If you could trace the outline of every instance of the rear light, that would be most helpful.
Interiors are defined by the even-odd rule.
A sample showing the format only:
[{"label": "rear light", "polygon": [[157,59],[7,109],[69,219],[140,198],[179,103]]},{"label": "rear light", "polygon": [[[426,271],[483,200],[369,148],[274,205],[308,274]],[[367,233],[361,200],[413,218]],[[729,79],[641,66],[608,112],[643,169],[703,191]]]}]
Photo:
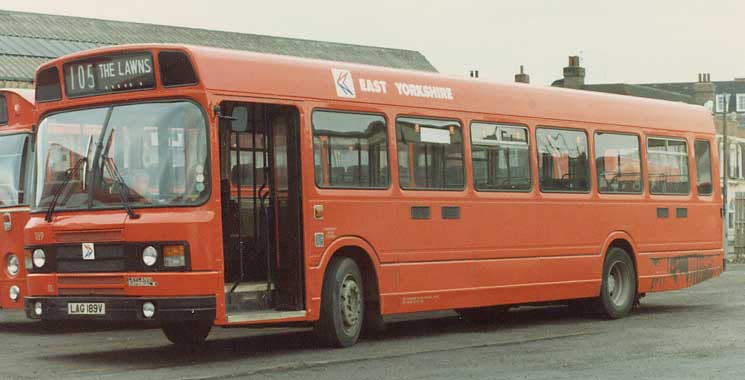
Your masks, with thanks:
[{"label": "rear light", "polygon": [[182,245],[167,245],[163,247],[163,257],[164,259],[163,263],[165,267],[183,267],[186,265],[185,254],[185,247]]}]

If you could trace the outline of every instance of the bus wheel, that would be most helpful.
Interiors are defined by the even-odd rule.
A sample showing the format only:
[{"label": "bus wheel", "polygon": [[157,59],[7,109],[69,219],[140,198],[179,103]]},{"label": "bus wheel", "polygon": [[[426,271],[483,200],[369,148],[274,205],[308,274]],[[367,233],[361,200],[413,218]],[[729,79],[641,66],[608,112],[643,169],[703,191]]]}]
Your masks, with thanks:
[{"label": "bus wheel", "polygon": [[602,282],[600,296],[596,302],[597,306],[596,308],[600,315],[613,319],[621,318],[628,315],[633,306],[636,299],[637,279],[633,263],[627,252],[623,249],[618,247],[612,247],[608,252],[604,262]]},{"label": "bus wheel", "polygon": [[180,346],[197,346],[204,343],[211,329],[212,325],[211,321],[162,321],[161,326],[164,333],[168,340],[174,344]]},{"label": "bus wheel", "polygon": [[461,309],[454,310],[460,315],[462,319],[470,323],[475,323],[480,324],[497,322],[505,317],[510,308],[509,306],[494,306],[490,307],[473,308]]},{"label": "bus wheel", "polygon": [[361,273],[354,259],[344,257],[333,259],[329,266],[323,283],[320,319],[315,326],[315,334],[321,344],[333,347],[347,347],[355,344],[358,340],[363,322],[364,308],[364,291]]}]

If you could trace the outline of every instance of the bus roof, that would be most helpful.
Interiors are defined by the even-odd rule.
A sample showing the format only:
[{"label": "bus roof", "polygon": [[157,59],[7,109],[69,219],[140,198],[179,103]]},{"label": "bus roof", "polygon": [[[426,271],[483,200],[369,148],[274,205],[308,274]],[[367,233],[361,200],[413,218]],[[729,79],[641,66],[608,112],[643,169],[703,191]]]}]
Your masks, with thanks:
[{"label": "bus roof", "polygon": [[365,65],[196,46],[164,44],[137,44],[95,49],[59,58],[41,66],[37,72],[47,67],[90,56],[114,52],[145,50],[183,50],[190,56],[202,87],[211,92],[230,94],[252,94],[265,96],[399,106],[409,108],[413,114],[427,114],[427,109],[438,110],[465,111],[476,114],[539,118],[549,125],[551,120],[586,122],[664,130],[715,134],[712,115],[703,107],[681,103],[627,96],[531,85],[494,83],[476,79],[462,78],[430,73]]}]

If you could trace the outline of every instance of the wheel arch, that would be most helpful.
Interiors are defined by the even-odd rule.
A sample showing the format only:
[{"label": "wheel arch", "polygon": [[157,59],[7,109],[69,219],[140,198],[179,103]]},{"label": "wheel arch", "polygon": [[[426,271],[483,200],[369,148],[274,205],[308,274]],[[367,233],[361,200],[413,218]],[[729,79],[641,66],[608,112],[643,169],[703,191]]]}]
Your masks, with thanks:
[{"label": "wheel arch", "polygon": [[382,309],[381,305],[380,280],[380,262],[377,253],[374,249],[368,242],[361,238],[356,236],[344,236],[336,239],[328,245],[321,257],[318,268],[325,278],[331,260],[338,257],[347,257],[353,259],[358,266],[363,277],[364,285],[366,308],[376,308],[379,313]]},{"label": "wheel arch", "polygon": [[625,231],[615,231],[608,235],[608,236],[605,240],[602,247],[602,253],[603,263],[609,250],[613,247],[618,247],[624,249],[630,256],[636,275],[636,280],[637,293],[639,289],[639,281],[640,275],[639,271],[638,254],[639,252],[636,244],[633,238]]}]

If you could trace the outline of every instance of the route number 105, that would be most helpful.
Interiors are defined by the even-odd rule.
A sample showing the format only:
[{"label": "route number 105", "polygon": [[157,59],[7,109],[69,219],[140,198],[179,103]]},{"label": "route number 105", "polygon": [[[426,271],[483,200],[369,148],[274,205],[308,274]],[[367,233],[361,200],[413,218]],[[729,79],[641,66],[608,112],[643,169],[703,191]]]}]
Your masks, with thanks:
[{"label": "route number 105", "polygon": [[91,89],[95,88],[95,79],[93,71],[93,64],[87,64],[85,65],[73,65],[69,67],[70,75],[70,86],[71,90],[82,89]]}]

